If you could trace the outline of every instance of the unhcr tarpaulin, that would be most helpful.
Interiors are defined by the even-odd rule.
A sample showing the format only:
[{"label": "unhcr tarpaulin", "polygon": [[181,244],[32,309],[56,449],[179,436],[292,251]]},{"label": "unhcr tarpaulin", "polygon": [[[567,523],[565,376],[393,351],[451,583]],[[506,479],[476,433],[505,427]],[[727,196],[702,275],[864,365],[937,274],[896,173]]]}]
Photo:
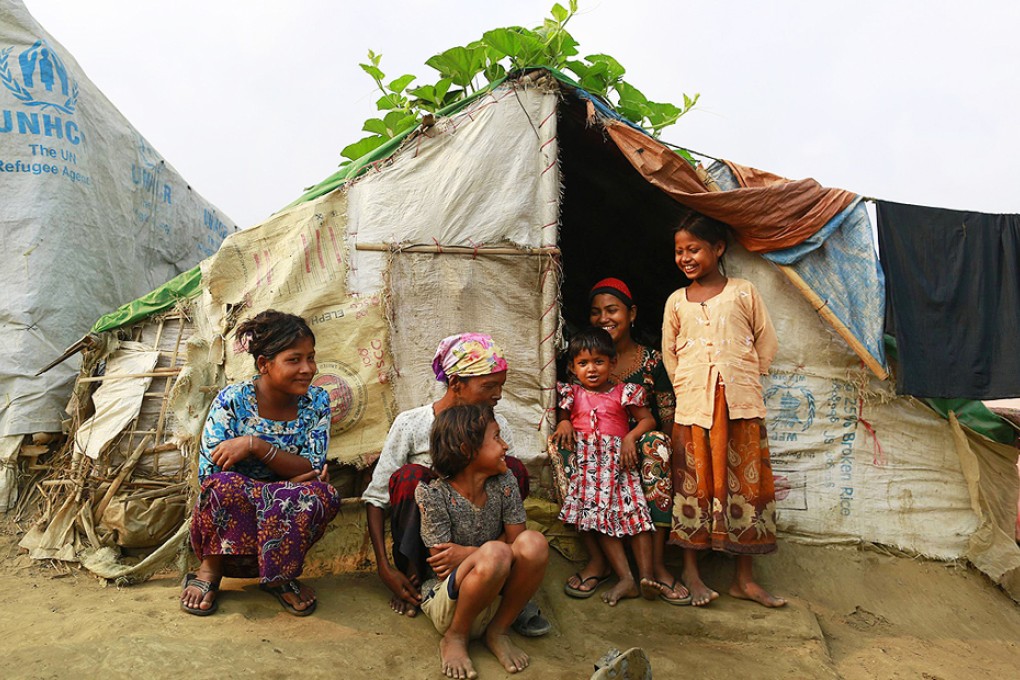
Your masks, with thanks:
[{"label": "unhcr tarpaulin", "polygon": [[5,292],[0,308],[0,402],[0,436],[59,430],[76,362],[66,362],[38,378],[33,375],[82,335],[100,315],[159,286],[214,252],[233,227],[229,220],[196,193],[88,79],[73,57],[33,19],[19,0],[0,0],[0,232],[4,235],[0,258],[0,287]]}]

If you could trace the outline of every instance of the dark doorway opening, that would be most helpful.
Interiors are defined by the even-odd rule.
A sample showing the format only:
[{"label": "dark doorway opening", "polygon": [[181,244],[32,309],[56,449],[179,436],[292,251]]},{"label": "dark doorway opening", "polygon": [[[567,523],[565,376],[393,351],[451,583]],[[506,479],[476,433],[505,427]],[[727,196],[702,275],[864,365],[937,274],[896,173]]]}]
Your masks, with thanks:
[{"label": "dark doorway opening", "polygon": [[665,301],[674,290],[689,283],[674,264],[672,229],[689,210],[648,183],[631,165],[599,127],[586,125],[586,102],[568,98],[559,106],[558,125],[561,176],[564,187],[561,204],[562,310],[568,333],[588,326],[589,292],[594,283],[605,277],[617,277],[628,284],[639,309],[633,336],[639,342],[655,348],[661,347],[661,324]]}]

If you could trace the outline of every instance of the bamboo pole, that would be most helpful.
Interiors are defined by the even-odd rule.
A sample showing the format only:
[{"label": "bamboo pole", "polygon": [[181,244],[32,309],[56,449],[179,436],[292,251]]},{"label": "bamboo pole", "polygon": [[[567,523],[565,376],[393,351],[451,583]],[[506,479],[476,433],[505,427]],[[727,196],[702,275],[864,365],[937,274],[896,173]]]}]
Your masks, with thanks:
[{"label": "bamboo pole", "polygon": [[166,369],[159,371],[155,371],[133,374],[119,374],[87,377],[78,379],[78,382],[88,383],[95,382],[99,382],[107,380],[113,380],[152,377],[172,377],[180,374],[180,369]]},{"label": "bamboo pole", "polygon": [[778,269],[787,277],[798,291],[805,297],[815,310],[847,343],[869,369],[881,380],[885,380],[889,377],[888,373],[846,326],[832,311],[827,304],[803,279],[799,274],[790,267],[783,265],[777,265]]},{"label": "bamboo pole", "polygon": [[515,256],[530,256],[559,255],[561,250],[557,247],[525,248],[518,248],[499,246],[479,246],[475,248],[467,246],[444,246],[433,244],[412,244],[408,245],[379,243],[359,243],[355,246],[358,251],[410,253],[424,253],[481,256],[506,255]]}]

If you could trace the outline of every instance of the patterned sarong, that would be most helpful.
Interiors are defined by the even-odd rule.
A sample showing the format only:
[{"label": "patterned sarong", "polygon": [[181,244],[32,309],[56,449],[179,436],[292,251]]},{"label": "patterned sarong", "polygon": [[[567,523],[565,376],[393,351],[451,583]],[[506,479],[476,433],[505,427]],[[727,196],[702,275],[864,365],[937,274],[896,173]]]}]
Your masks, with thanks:
[{"label": "patterned sarong", "polygon": [[761,419],[729,419],[724,386],[720,381],[716,389],[711,430],[695,426],[674,425],[672,462],[674,495],[672,532],[670,542],[690,549],[710,549],[736,554],[765,554],[776,550],[775,500],[774,485],[765,426]]},{"label": "patterned sarong", "polygon": [[297,484],[286,482],[261,482],[235,472],[219,472],[208,476],[202,483],[199,498],[193,513],[190,533],[192,546],[200,560],[209,555],[226,555],[224,574],[228,576],[253,576],[241,566],[257,560],[257,574],[263,583],[294,579],[301,575],[305,554],[321,536],[340,508],[340,495],[331,485],[316,481]]}]

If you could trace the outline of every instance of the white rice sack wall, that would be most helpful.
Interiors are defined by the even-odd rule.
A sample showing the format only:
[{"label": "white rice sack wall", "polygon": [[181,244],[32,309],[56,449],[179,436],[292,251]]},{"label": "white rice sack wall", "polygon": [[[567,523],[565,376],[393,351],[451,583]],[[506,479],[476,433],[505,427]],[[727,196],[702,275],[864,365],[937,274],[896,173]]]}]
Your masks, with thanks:
[{"label": "white rice sack wall", "polygon": [[192,190],[88,79],[73,57],[33,19],[19,0],[0,0],[0,197],[0,228],[4,246],[0,251],[0,286],[5,291],[0,311],[0,404],[0,435],[59,430],[70,385],[77,370],[75,361],[69,361],[36,379],[33,374],[86,332],[99,316],[154,289],[214,252],[234,226],[226,217]]},{"label": "white rice sack wall", "polygon": [[778,331],[780,350],[771,373],[763,382],[768,412],[767,425],[773,470],[776,480],[779,527],[789,539],[807,542],[869,541],[897,547],[932,557],[952,559],[966,555],[969,538],[979,526],[949,425],[914,399],[895,396],[891,384],[873,380],[850,350],[771,264],[734,246],[726,256],[728,274],[753,281],[761,292]]},{"label": "white rice sack wall", "polygon": [[515,89],[508,84],[472,103],[469,107],[405,142],[402,149],[350,186],[348,197],[348,241],[352,257],[348,289],[355,294],[375,293],[382,289],[386,254],[356,250],[356,244],[398,243],[473,246],[510,242],[523,247],[555,246],[559,204],[559,180],[556,137],[556,94],[536,89]]}]

